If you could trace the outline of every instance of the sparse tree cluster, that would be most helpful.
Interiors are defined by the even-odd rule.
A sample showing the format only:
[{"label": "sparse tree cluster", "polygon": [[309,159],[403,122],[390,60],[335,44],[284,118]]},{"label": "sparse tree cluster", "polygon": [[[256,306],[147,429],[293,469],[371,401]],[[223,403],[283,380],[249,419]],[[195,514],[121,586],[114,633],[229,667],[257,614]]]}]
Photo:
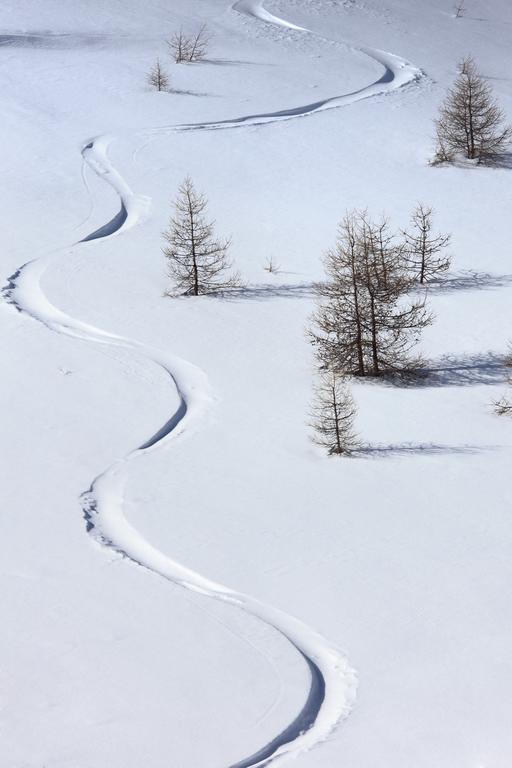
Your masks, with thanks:
[{"label": "sparse tree cluster", "polygon": [[[188,35],[181,30],[173,34],[167,42],[168,49],[172,59],[175,63],[188,62],[195,62],[203,60],[207,53],[210,40],[210,35],[206,24],[202,24],[196,33]],[[170,77],[158,59],[156,63],[152,66],[147,75],[147,82],[154,90],[161,91],[168,91],[170,86]]]},{"label": "sparse tree cluster", "polygon": [[346,215],[339,225],[336,246],[326,253],[324,261],[327,279],[317,286],[318,307],[314,316],[311,338],[321,368],[328,368],[342,375],[370,377],[409,372],[418,367],[419,359],[411,354],[418,341],[421,329],[431,322],[431,316],[425,307],[425,299],[411,299],[407,296],[413,289],[415,281],[408,268],[403,240],[392,235],[386,219],[374,223],[365,211],[352,211]]},{"label": "sparse tree cluster", "polygon": [[422,330],[433,321],[426,305],[426,298],[413,298],[419,286],[437,279],[448,269],[450,260],[441,254],[449,243],[449,236],[432,233],[432,208],[419,204],[412,214],[410,229],[395,234],[386,218],[372,220],[366,210],[349,211],[339,224],[336,245],[324,255],[326,280],[316,286],[317,308],[313,316],[309,336],[314,348],[320,373],[320,380],[315,390],[313,406],[315,441],[327,448],[329,454],[346,455],[357,449],[358,442],[354,433],[355,405],[348,388],[348,378],[353,377],[379,377],[411,374],[420,368],[421,359],[414,351]]},{"label": "sparse tree cluster", "polygon": [[[423,363],[416,350],[423,329],[432,323],[433,318],[419,289],[439,281],[450,268],[449,246],[450,235],[434,231],[432,207],[419,203],[413,211],[408,228],[394,231],[386,218],[372,219],[366,210],[350,210],[339,223],[336,244],[324,256],[326,279],[316,286],[317,305],[308,334],[317,358],[318,374],[311,414],[316,443],[324,447],[329,455],[349,455],[361,447],[354,427],[357,409],[349,387],[351,377],[376,378],[417,375]],[[188,176],[179,187],[174,214],[164,234],[166,243],[163,249],[172,283],[167,295],[197,296],[239,287],[241,280],[228,255],[230,240],[217,238],[213,223],[206,218],[207,198],[195,190],[192,180]],[[461,156],[482,163],[494,163],[512,139],[512,128],[505,124],[504,115],[470,57],[461,62],[460,74],[441,107],[436,125],[437,139],[436,162],[451,161]],[[204,24],[194,36],[186,36],[181,30],[167,43],[175,62],[198,61],[205,57],[209,35]],[[168,87],[168,79],[158,60],[148,76],[150,84],[159,91]],[[504,397],[494,404],[498,413],[512,413],[512,400]],[[279,265],[270,257],[263,268],[270,273],[279,272]],[[464,12],[464,0],[456,5],[457,18]]]},{"label": "sparse tree cluster", "polygon": [[187,35],[181,29],[172,36],[168,42],[169,52],[176,63],[189,62],[195,62],[203,60],[206,56],[210,40],[210,35],[206,24],[203,24],[195,34]]},{"label": "sparse tree cluster", "polygon": [[505,116],[495,99],[489,85],[479,73],[472,58],[468,57],[461,62],[459,74],[453,86],[449,90],[440,110],[436,125],[437,146],[434,162],[449,162],[461,156],[479,163],[495,163],[506,149],[512,139],[512,128],[505,123]]},{"label": "sparse tree cluster", "polygon": [[196,191],[191,178],[187,177],[180,186],[178,196],[175,202],[175,213],[163,235],[167,244],[163,250],[168,266],[168,271],[172,281],[172,285],[168,292],[169,295],[199,295],[239,287],[241,283],[240,274],[232,269],[232,264],[227,254],[230,243],[229,239],[221,240],[216,238],[214,231],[214,222],[208,222],[205,217],[207,201],[204,195]]}]

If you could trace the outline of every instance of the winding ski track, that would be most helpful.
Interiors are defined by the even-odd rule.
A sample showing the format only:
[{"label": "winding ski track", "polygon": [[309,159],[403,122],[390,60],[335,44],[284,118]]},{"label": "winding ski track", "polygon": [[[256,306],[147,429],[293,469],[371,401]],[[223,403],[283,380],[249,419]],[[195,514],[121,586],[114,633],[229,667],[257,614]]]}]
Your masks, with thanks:
[{"label": "winding ski track", "polygon": [[[355,696],[356,677],[347,660],[337,648],[299,620],[252,597],[219,584],[179,564],[152,545],[128,522],[123,512],[123,500],[132,462],[151,451],[163,449],[180,435],[191,434],[199,428],[203,417],[213,400],[206,375],[198,368],[185,360],[119,335],[110,333],[66,314],[48,300],[41,287],[41,279],[45,271],[63,254],[59,251],[25,264],[10,278],[4,292],[6,299],[20,311],[40,322],[53,331],[93,343],[128,349],[162,367],[180,395],[178,408],[156,434],[96,477],[81,498],[87,532],[105,546],[120,553],[131,561],[186,589],[234,606],[256,617],[283,635],[301,656],[310,673],[310,685],[304,705],[291,723],[273,739],[259,750],[235,763],[229,768],[256,768],[272,764],[310,749],[327,737],[338,723],[350,710]],[[372,49],[358,48],[384,66],[384,73],[380,79],[359,91],[291,109],[241,117],[218,122],[158,127],[152,131],[178,131],[234,128],[296,118],[347,104],[417,82],[422,76],[421,71],[397,56]],[[120,211],[113,219],[76,244],[83,249],[98,241],[125,234],[146,215],[149,201],[134,194],[108,159],[109,136],[88,141],[82,149],[83,161],[101,178],[112,186],[120,198]],[[315,34],[270,14],[258,0],[240,0],[232,6],[234,11],[267,23],[308,34]]]},{"label": "winding ski track", "polygon": [[[359,47],[338,41],[353,53],[361,53],[372,59],[384,69],[383,74],[374,82],[356,91],[281,110],[259,113],[217,121],[158,126],[143,132],[147,135],[178,131],[227,129],[248,126],[256,126],[305,117],[324,111],[340,108],[368,98],[389,93],[417,83],[426,78],[424,72],[408,61],[392,53],[364,46]],[[261,22],[309,35],[319,40],[329,41],[328,39],[306,28],[295,25],[268,12],[259,0],[238,0],[231,8],[239,14],[256,19]]]}]

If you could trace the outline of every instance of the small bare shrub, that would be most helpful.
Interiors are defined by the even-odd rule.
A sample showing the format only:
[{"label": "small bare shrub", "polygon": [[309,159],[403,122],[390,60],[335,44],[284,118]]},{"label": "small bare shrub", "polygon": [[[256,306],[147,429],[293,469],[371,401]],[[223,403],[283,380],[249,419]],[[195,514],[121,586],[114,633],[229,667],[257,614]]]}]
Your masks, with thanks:
[{"label": "small bare shrub", "polygon": [[161,66],[159,59],[156,62],[150,70],[147,76],[147,81],[155,90],[160,91],[168,90],[170,82],[168,75]]}]

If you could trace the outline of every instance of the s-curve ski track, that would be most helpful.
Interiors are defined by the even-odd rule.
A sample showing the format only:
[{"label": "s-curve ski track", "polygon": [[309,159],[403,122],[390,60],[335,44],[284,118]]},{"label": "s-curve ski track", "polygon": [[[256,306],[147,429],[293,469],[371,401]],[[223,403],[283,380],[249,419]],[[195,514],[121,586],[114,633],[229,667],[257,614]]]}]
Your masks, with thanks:
[{"label": "s-curve ski track", "polygon": [[[125,490],[132,463],[150,451],[165,450],[178,436],[194,434],[200,427],[202,418],[213,401],[206,375],[193,364],[165,352],[83,322],[61,311],[48,300],[41,287],[41,279],[45,271],[63,255],[59,251],[25,264],[9,280],[4,292],[5,298],[21,312],[42,323],[52,331],[92,343],[127,349],[159,366],[168,376],[179,395],[179,406],[158,432],[96,477],[81,498],[87,532],[104,546],[121,554],[131,561],[188,590],[231,605],[256,617],[283,635],[301,656],[310,673],[310,685],[302,710],[285,729],[255,753],[242,759],[229,768],[252,768],[269,765],[311,749],[327,737],[343,717],[349,713],[355,696],[356,677],[342,653],[333,645],[303,623],[280,610],[213,581],[181,565],[152,545],[128,522],[123,511]],[[371,49],[358,48],[384,66],[384,73],[379,80],[356,92],[283,111],[240,117],[220,122],[156,127],[144,132],[146,136],[161,132],[224,129],[277,122],[347,105],[364,98],[392,91],[419,80],[423,74],[414,66],[394,55]],[[76,244],[80,249],[94,247],[95,242],[124,234],[146,216],[149,205],[148,199],[135,195],[108,159],[108,148],[111,138],[104,136],[88,141],[82,150],[83,160],[98,176],[112,186],[119,196],[120,210],[116,217]],[[264,23],[288,28],[299,34],[315,34],[271,14],[256,0],[240,0],[232,6],[234,11]]]}]

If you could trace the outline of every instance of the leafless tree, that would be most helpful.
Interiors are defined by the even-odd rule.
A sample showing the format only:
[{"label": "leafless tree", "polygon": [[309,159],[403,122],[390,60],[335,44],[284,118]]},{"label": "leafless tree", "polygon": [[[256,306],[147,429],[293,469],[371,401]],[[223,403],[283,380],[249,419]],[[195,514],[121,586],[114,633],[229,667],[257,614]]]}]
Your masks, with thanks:
[{"label": "leafless tree", "polygon": [[432,227],[433,209],[420,203],[416,207],[411,216],[411,228],[402,232],[404,239],[404,253],[406,261],[415,278],[422,284],[436,279],[449,269],[451,261],[450,256],[442,255],[450,240],[450,235],[432,233]]},{"label": "leafless tree", "polygon": [[190,55],[188,60],[191,62],[203,60],[206,56],[210,40],[210,35],[206,24],[202,24],[197,33],[191,37]]},{"label": "leafless tree", "polygon": [[458,18],[462,17],[464,14],[466,9],[465,6],[465,0],[458,0],[454,7],[455,13],[455,17]]},{"label": "leafless tree", "polygon": [[205,59],[210,41],[210,35],[206,24],[203,23],[196,34],[186,35],[181,28],[179,32],[173,34],[168,43],[170,53],[176,63],[187,62],[195,62]]},{"label": "leafless tree", "polygon": [[189,60],[190,52],[190,39],[185,36],[181,28],[178,32],[174,33],[167,43],[171,55],[176,63],[180,63]]},{"label": "leafless tree", "polygon": [[226,254],[231,240],[218,240],[214,235],[214,222],[207,222],[204,216],[207,206],[206,196],[196,192],[191,178],[187,177],[180,186],[175,205],[175,213],[163,235],[167,245],[162,249],[167,260],[169,273],[174,286],[167,294],[200,295],[230,288],[239,287],[241,283],[239,274],[232,271],[232,263]]},{"label": "leafless tree", "polygon": [[169,78],[166,72],[161,66],[159,59],[156,62],[152,67],[148,74],[147,79],[148,83],[155,89],[159,91],[167,90],[169,87]]},{"label": "leafless tree", "polygon": [[453,86],[449,90],[440,110],[439,117],[436,122],[437,148],[434,162],[450,161],[460,154],[479,163],[494,163],[504,151],[512,139],[512,127],[505,124],[505,116],[495,99],[489,85],[478,72],[472,57],[467,57],[460,63],[460,72]]},{"label": "leafless tree", "polygon": [[348,212],[339,225],[336,245],[324,257],[327,281],[316,286],[318,302],[310,335],[321,368],[329,368],[340,375],[377,376],[395,373],[407,373],[418,367],[420,358],[410,355],[419,338],[421,329],[432,322],[432,317],[426,309],[424,300],[410,301],[406,295],[412,289],[414,281],[406,267],[402,243],[390,233],[388,223],[384,220],[378,223],[371,222],[365,210]]},{"label": "leafless tree", "polygon": [[314,438],[315,443],[325,448],[329,455],[348,455],[358,447],[358,440],[354,430],[354,422],[356,414],[356,406],[344,378],[330,370],[321,373],[315,388],[314,398],[311,410],[311,425],[315,431]]}]

